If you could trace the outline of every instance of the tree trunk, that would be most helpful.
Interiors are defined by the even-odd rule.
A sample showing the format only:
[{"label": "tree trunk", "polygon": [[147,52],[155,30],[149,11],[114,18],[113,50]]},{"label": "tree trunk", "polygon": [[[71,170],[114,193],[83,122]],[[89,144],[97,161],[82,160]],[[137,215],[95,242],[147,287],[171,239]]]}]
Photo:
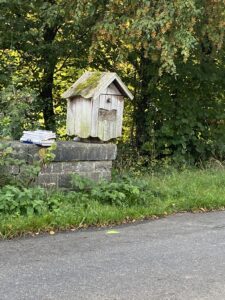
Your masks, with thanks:
[{"label": "tree trunk", "polygon": [[54,75],[55,67],[57,62],[57,58],[55,53],[52,47],[52,44],[55,38],[57,31],[57,26],[51,27],[50,28],[47,24],[44,29],[44,35],[43,33],[44,43],[46,47],[42,58],[43,68],[43,75],[40,94],[42,108],[44,119],[45,127],[47,130],[51,130],[56,131],[56,124],[54,111],[53,98],[53,93]]},{"label": "tree trunk", "polygon": [[54,69],[52,70],[45,70],[44,73],[42,89],[40,94],[42,106],[43,115],[44,119],[45,127],[47,130],[51,130],[55,131],[56,130],[56,126],[54,110],[53,103],[53,96],[52,92],[53,88],[53,83]]},{"label": "tree trunk", "polygon": [[139,74],[140,81],[139,90],[139,95],[137,95],[136,104],[135,106],[134,117],[136,129],[136,145],[139,149],[140,148],[146,140],[147,133],[148,127],[148,122],[147,118],[148,114],[147,109],[148,111],[150,100],[149,85],[151,78],[151,61],[143,56],[141,58]]}]

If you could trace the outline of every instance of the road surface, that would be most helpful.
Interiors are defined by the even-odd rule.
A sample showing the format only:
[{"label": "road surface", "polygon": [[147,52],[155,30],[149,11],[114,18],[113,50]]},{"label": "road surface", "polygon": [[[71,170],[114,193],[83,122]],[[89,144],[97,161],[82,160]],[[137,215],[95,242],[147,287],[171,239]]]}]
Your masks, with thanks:
[{"label": "road surface", "polygon": [[53,236],[47,235],[0,242],[0,300],[30,299],[79,300],[85,299],[89,300],[100,299],[106,300],[137,299],[143,300],[156,299],[179,299],[183,300],[198,299],[225,299],[225,212],[215,212],[202,214],[181,214],[158,220],[113,228],[118,232],[113,234],[107,234],[108,229],[83,231],[57,234]]}]

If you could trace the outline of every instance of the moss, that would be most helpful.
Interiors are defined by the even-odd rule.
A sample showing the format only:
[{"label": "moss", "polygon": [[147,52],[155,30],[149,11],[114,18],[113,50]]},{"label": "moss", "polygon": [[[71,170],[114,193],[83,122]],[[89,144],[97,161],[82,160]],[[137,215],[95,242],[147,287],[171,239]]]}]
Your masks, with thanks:
[{"label": "moss", "polygon": [[75,89],[75,93],[78,94],[84,94],[82,93],[88,94],[92,89],[96,88],[101,78],[102,74],[101,72],[95,72],[83,82],[79,84],[78,85]]}]

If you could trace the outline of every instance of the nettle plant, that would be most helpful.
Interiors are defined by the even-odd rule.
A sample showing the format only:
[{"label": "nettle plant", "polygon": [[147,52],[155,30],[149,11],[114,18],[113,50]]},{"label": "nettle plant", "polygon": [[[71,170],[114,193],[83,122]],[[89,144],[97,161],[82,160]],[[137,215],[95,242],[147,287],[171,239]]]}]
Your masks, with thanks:
[{"label": "nettle plant", "polygon": [[[55,144],[48,148],[44,149],[40,149],[39,153],[40,159],[36,160],[32,159],[32,161],[28,163],[24,160],[20,160],[13,157],[14,151],[7,143],[0,143],[0,215],[24,215],[29,216],[34,215],[41,215],[46,212],[56,211],[60,205],[60,200],[56,195],[48,194],[44,188],[32,186],[42,168],[54,158],[54,154],[51,152],[57,148]],[[16,169],[18,174],[17,175],[13,175],[12,169]]]},{"label": "nettle plant", "polygon": [[0,189],[0,214],[6,215],[10,214],[11,215],[25,215],[29,216],[35,214],[40,215],[46,212],[50,212],[55,210],[59,207],[60,203],[59,199],[55,196],[47,195],[45,190],[39,187],[31,188],[19,188],[15,186],[10,186],[8,185]]},{"label": "nettle plant", "polygon": [[97,183],[87,178],[82,177],[74,173],[72,176],[71,182],[74,189],[77,193],[80,193],[80,199],[91,199],[107,205],[114,205],[123,207],[127,207],[140,204],[145,205],[148,201],[149,197],[152,197],[152,193],[149,188],[148,184],[144,181],[140,181],[135,178],[130,178],[130,176],[123,176],[118,178],[114,178],[113,181],[109,182],[102,180],[101,182]]}]

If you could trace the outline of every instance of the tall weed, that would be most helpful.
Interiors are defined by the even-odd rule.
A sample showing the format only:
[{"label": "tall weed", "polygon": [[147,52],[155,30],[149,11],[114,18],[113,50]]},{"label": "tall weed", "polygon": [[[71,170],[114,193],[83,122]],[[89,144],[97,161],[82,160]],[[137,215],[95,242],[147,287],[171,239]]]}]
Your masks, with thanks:
[{"label": "tall weed", "polygon": [[21,189],[15,186],[4,186],[0,191],[0,214],[9,215],[15,214],[20,215],[24,215],[28,216],[37,214],[38,215],[57,209],[60,205],[60,202],[56,194],[48,196],[44,189],[38,187],[34,188],[23,188]]}]

